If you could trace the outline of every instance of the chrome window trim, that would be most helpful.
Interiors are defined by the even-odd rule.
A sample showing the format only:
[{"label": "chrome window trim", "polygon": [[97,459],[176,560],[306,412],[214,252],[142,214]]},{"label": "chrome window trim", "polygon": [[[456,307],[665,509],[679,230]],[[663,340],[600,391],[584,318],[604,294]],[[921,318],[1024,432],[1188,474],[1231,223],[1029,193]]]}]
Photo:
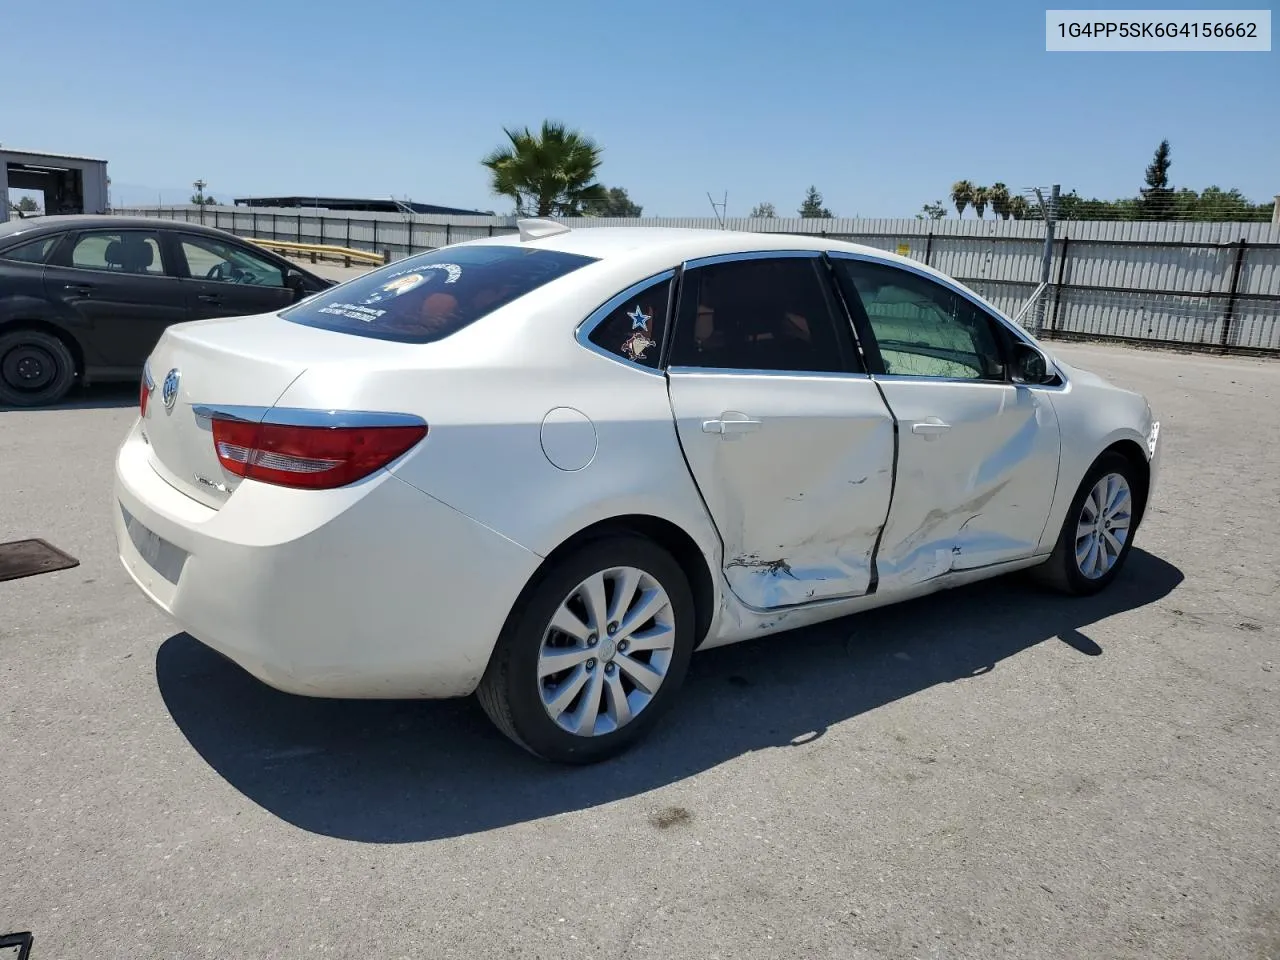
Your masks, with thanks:
[{"label": "chrome window trim", "polygon": [[838,371],[770,370],[743,368],[712,368],[682,365],[668,367],[667,372],[673,375],[726,376],[741,376],[780,378],[803,378],[808,379],[868,381],[872,379],[871,375],[864,372]]},{"label": "chrome window trim", "polygon": [[807,250],[782,249],[778,250],[757,250],[715,255],[685,261],[683,266],[686,271],[708,266],[734,262],[767,259],[795,258],[820,259],[823,255],[823,250]]},{"label": "chrome window trim", "polygon": [[1018,340],[1041,353],[1063,383],[1057,385],[1020,383],[1011,379],[1003,381],[979,379],[877,374],[875,379],[945,383],[979,383],[1060,391],[1069,388],[1070,381],[1052,356],[1027,336],[1023,330],[997,310],[975,299],[975,295],[944,275],[940,277],[911,264],[893,261],[871,254],[841,250],[828,250],[828,256],[833,260],[841,259],[860,261],[901,270],[932,282],[960,296],[985,315],[1002,326]]},{"label": "chrome window trim", "polygon": [[877,374],[872,378],[881,382],[918,382],[925,381],[936,383],[978,385],[1002,388],[1016,387],[1027,385],[1008,380],[994,380],[978,378],[948,377],[920,376],[900,374]]},{"label": "chrome window trim", "polygon": [[305,408],[199,404],[192,407],[193,412],[198,418],[211,420],[215,418],[243,422],[288,426],[334,428],[353,427],[419,427],[428,425],[423,418],[410,414],[371,411],[327,410]]},{"label": "chrome window trim", "polygon": [[[674,279],[676,271],[670,268],[637,282],[612,297],[593,311],[579,324],[575,333],[575,340],[582,346],[593,353],[630,368],[659,377],[663,376],[662,366],[650,367],[624,357],[594,343],[589,338],[598,325],[613,312],[634,297],[659,284]],[[672,323],[670,298],[668,298],[668,315],[665,321],[663,335],[665,341]]]}]

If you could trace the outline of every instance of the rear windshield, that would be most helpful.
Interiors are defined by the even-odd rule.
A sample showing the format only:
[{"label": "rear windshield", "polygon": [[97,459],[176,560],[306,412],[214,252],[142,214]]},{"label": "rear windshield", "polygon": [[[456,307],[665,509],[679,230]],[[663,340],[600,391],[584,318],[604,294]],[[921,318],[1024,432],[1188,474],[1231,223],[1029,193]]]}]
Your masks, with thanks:
[{"label": "rear windshield", "polygon": [[446,248],[401,260],[312,297],[281,313],[285,319],[310,326],[368,337],[422,344],[442,339],[516,299],[591,262],[594,258],[554,251],[513,246],[478,245]]}]

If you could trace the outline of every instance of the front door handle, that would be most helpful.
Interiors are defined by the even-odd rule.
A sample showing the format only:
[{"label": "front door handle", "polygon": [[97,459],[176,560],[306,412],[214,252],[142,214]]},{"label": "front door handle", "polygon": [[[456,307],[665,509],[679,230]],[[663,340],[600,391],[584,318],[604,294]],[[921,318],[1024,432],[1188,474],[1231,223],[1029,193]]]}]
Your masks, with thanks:
[{"label": "front door handle", "polygon": [[71,291],[87,295],[93,288],[93,285],[88,283],[68,283],[64,285],[64,290]]},{"label": "front door handle", "polygon": [[204,303],[216,305],[222,302],[220,297],[215,294],[201,294],[197,296],[199,300]]},{"label": "front door handle", "polygon": [[720,418],[703,422],[702,427],[703,432],[720,435],[727,439],[735,439],[742,434],[758,431],[762,426],[762,421],[737,412],[730,411],[721,414]]},{"label": "front door handle", "polygon": [[924,436],[926,440],[933,439],[951,430],[951,425],[935,417],[930,417],[923,421],[912,424],[912,433]]}]

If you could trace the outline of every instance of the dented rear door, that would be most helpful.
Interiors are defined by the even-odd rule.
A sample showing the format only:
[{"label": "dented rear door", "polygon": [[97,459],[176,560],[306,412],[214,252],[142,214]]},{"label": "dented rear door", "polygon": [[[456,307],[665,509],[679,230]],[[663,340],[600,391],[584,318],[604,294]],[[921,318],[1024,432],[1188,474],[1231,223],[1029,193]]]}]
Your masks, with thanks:
[{"label": "dented rear door", "polygon": [[859,596],[870,591],[876,540],[888,513],[893,484],[894,424],[874,383],[865,375],[829,376],[758,374],[674,368],[669,370],[670,394],[680,439],[687,461],[725,545],[724,577],[739,600],[753,608],[770,609],[819,600]]}]

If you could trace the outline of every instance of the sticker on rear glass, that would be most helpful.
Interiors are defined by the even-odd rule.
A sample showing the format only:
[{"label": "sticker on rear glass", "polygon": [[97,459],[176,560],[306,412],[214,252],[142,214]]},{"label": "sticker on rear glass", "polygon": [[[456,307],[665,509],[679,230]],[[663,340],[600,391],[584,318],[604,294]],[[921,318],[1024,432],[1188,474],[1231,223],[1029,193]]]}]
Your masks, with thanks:
[{"label": "sticker on rear glass", "polygon": [[[385,314],[386,310],[378,310],[357,304],[333,302],[328,304],[318,311],[323,314],[333,315],[362,321],[368,323],[372,322]],[[373,302],[367,300],[363,303]]]},{"label": "sticker on rear glass", "polygon": [[648,331],[652,316],[644,313],[640,305],[638,303],[633,310],[626,315],[632,320],[631,330],[637,330]]},{"label": "sticker on rear glass", "polygon": [[426,277],[420,273],[410,273],[392,280],[380,286],[374,294],[360,302],[364,304],[372,304],[397,297],[419,286],[426,281]]},{"label": "sticker on rear glass", "polygon": [[644,331],[635,333],[623,343],[621,348],[624,355],[634,361],[644,360],[646,351],[652,347],[657,345],[655,341],[649,338]]}]

